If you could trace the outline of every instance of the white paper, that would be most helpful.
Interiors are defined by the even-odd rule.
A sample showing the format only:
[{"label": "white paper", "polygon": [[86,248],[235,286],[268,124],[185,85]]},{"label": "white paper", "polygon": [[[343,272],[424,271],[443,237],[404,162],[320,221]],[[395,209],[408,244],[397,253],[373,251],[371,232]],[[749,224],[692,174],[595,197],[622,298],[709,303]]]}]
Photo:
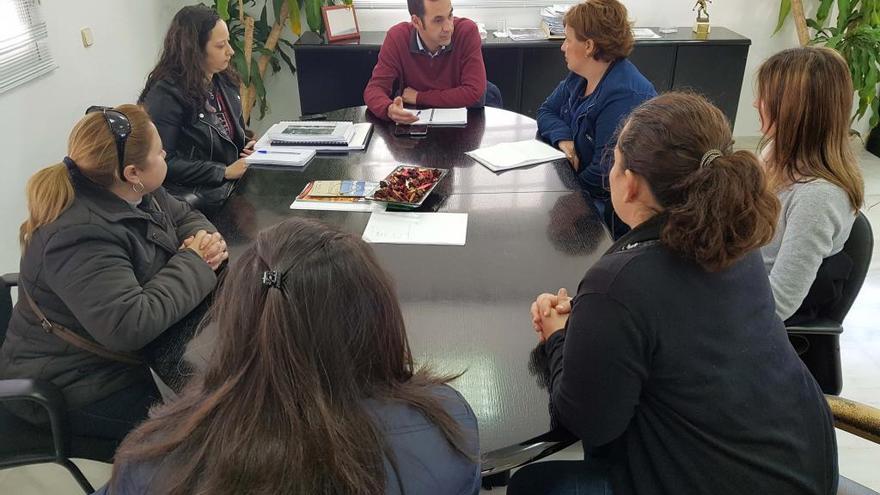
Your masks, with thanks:
[{"label": "white paper", "polygon": [[437,245],[466,245],[468,213],[420,213],[398,212],[373,212],[362,236],[365,241],[372,243]]},{"label": "white paper", "polygon": [[656,33],[652,30],[648,28],[632,28],[634,39],[658,39],[662,37]]},{"label": "white paper", "polygon": [[465,153],[493,171],[499,171],[542,163],[565,158],[565,153],[535,139],[516,142],[502,143],[468,152]]},{"label": "white paper", "polygon": [[360,202],[333,202],[305,201],[295,200],[290,206],[290,210],[308,210],[331,211],[369,212],[383,211],[387,205],[370,201]]}]

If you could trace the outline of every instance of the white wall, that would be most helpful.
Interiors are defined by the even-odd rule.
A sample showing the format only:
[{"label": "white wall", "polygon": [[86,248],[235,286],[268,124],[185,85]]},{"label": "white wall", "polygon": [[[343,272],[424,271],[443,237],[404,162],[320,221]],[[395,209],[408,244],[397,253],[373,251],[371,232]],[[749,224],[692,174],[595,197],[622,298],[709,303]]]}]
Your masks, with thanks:
[{"label": "white wall", "polygon": [[[0,133],[4,138],[4,179],[0,183],[0,272],[18,271],[19,250],[17,240],[18,225],[24,220],[26,212],[24,189],[28,177],[40,168],[60,161],[66,153],[67,137],[73,125],[91,104],[114,105],[135,101],[149,71],[156,61],[164,32],[178,4],[176,0],[123,1],[113,0],[43,0],[41,9],[48,26],[50,49],[58,68],[47,75],[0,95]],[[89,49],[82,46],[79,29],[91,26],[95,43]]]},{"label": "white wall", "polygon": [[[777,36],[771,37],[778,15],[778,0],[723,0],[709,5],[712,25],[726,27],[752,40],[747,64],[734,135],[751,136],[760,134],[758,120],[752,105],[754,99],[753,86],[755,71],[762,61],[777,51],[798,45],[791,20]],[[695,16],[691,9],[693,2],[689,0],[623,0],[636,26],[692,26]],[[276,121],[300,115],[296,78],[286,70],[267,80],[267,90],[270,96],[271,113],[262,121],[255,119],[252,123],[255,130],[262,131]],[[499,19],[504,19],[509,27],[537,26],[539,9],[502,9],[458,8],[455,13],[485,24],[490,33],[496,28]],[[360,29],[364,31],[386,30],[394,24],[408,18],[406,9],[394,10],[357,10]]]}]

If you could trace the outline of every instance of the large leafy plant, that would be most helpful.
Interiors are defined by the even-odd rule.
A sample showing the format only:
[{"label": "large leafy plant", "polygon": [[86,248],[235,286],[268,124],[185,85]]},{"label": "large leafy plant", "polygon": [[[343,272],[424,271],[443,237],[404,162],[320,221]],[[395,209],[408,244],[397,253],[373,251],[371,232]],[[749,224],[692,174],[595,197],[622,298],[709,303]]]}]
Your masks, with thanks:
[{"label": "large leafy plant", "polygon": [[[301,25],[300,14],[303,0],[213,0],[213,7],[227,23],[230,31],[230,43],[235,51],[232,61],[233,65],[242,78],[241,93],[245,122],[249,121],[253,107],[259,102],[260,118],[264,117],[269,107],[264,81],[267,69],[271,67],[272,75],[282,70],[282,63],[286,65],[292,74],[297,72],[291,57],[293,46],[290,41],[282,37],[287,23],[295,35],[301,34]],[[274,12],[274,23],[270,25],[267,19],[269,8]],[[249,12],[259,12],[259,17],[255,18]]]},{"label": "large leafy plant", "polygon": [[[261,120],[269,109],[268,98],[264,82],[267,68],[271,67],[272,74],[280,72],[283,62],[293,74],[297,71],[287,50],[293,50],[293,44],[282,36],[287,24],[296,36],[302,35],[302,13],[305,12],[305,20],[310,30],[323,35],[324,30],[321,6],[337,4],[351,5],[353,0],[213,0],[213,6],[223,20],[227,21],[230,32],[230,41],[235,51],[232,62],[242,78],[241,94],[245,121],[249,121],[252,109],[258,101]],[[268,21],[269,8],[274,13],[274,23],[270,25]],[[250,13],[259,13],[257,18]]]},{"label": "large leafy plant", "polygon": [[[781,0],[778,23],[774,34],[781,29],[790,13],[794,12],[801,43],[825,45],[840,52],[847,61],[851,72],[854,88],[858,96],[858,108],[853,120],[860,119],[870,110],[870,124],[872,128],[880,124],[880,100],[877,96],[877,86],[880,81],[880,0],[817,0],[816,18],[806,18],[803,13],[802,0]],[[835,22],[831,22],[830,15],[835,4],[837,8],[837,17]],[[808,35],[808,27],[813,31]]]}]

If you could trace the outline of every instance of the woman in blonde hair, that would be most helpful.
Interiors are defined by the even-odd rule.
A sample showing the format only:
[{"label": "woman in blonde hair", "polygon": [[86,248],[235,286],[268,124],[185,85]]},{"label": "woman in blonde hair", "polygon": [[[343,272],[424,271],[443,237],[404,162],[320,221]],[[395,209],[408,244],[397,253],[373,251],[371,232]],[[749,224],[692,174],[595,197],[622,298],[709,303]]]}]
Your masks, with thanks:
[{"label": "woman in blonde hair", "polygon": [[[215,287],[217,267],[228,257],[224,241],[205,217],[160,188],[167,170],[160,138],[147,113],[139,106],[125,105],[116,108],[92,107],[74,128],[69,138],[68,155],[60,163],[37,172],[27,184],[28,218],[21,227],[20,298],[14,309],[0,356],[0,377],[49,380],[60,387],[65,395],[73,434],[120,439],[144,417],[159,395],[149,371],[148,364],[166,381],[175,382],[179,355],[167,356],[157,352],[157,337],[176,332]],[[16,408],[15,412],[38,423],[45,419],[31,410]]]},{"label": "woman in blonde hair", "polygon": [[839,297],[839,280],[846,278],[852,261],[837,258],[835,263],[822,262],[840,253],[848,237],[864,196],[863,181],[849,143],[850,115],[853,99],[853,88],[848,67],[842,56],[832,49],[821,47],[804,47],[782,51],[764,62],[758,72],[758,94],[755,105],[759,112],[764,140],[762,156],[771,186],[781,201],[782,208],[774,238],[762,251],[769,274],[779,316],[784,320],[814,318],[816,310]]}]

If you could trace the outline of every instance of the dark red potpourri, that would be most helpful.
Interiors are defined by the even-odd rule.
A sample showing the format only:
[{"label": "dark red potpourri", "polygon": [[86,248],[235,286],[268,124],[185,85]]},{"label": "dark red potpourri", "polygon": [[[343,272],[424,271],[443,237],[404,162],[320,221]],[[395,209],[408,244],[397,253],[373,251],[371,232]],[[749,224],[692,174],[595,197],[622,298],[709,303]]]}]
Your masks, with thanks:
[{"label": "dark red potpourri", "polygon": [[404,203],[418,203],[426,192],[442,177],[441,169],[413,167],[401,167],[379,183],[379,188],[373,193],[373,199],[384,201]]}]

